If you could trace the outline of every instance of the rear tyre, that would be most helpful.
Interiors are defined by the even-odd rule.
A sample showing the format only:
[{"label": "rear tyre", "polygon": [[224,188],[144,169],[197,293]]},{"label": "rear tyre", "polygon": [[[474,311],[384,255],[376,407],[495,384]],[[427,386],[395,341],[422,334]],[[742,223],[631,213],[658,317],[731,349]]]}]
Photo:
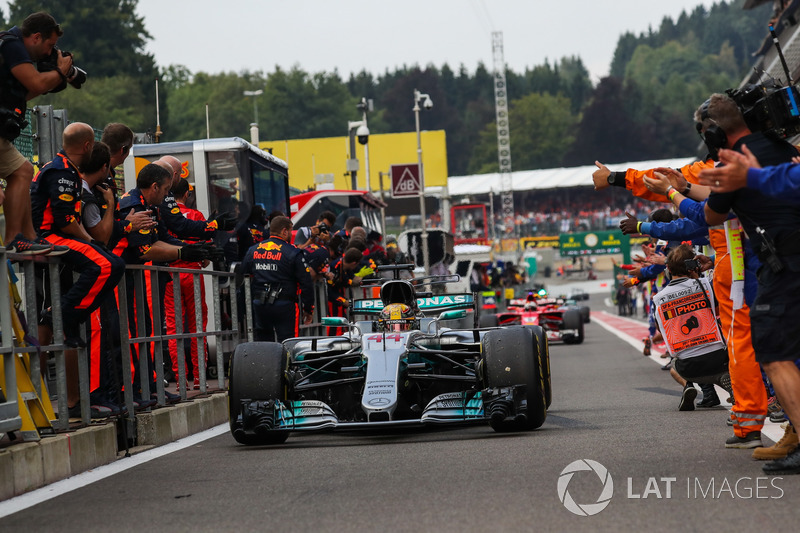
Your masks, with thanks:
[{"label": "rear tyre", "polygon": [[254,400],[284,400],[286,396],[284,374],[286,359],[283,345],[271,342],[252,342],[238,345],[234,353],[230,374],[229,407],[230,429],[237,442],[246,445],[258,445],[281,444],[288,438],[289,431],[271,431],[263,435],[250,435],[237,430],[241,428],[241,423],[238,419],[241,413],[241,401],[245,399]]},{"label": "rear tyre", "polygon": [[499,320],[497,314],[486,314],[479,317],[479,328],[498,327],[499,325]]},{"label": "rear tyre", "polygon": [[516,385],[526,385],[526,417],[522,419],[508,420],[491,420],[490,424],[495,431],[504,432],[533,430],[541,426],[546,418],[546,403],[543,374],[540,370],[537,346],[538,342],[532,330],[526,327],[510,327],[487,332],[482,339],[482,350],[484,381],[488,388],[505,387]]},{"label": "rear tyre", "polygon": [[562,337],[565,344],[579,344],[583,342],[584,336],[584,325],[580,310],[575,309],[571,309],[564,312],[562,330],[576,330],[578,334],[564,334]]}]

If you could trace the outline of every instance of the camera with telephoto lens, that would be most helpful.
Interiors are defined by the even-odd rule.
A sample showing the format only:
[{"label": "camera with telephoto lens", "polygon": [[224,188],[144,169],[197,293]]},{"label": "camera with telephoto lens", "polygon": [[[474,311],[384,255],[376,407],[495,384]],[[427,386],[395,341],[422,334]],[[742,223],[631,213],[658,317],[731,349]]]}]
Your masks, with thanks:
[{"label": "camera with telephoto lens", "polygon": [[699,272],[700,270],[700,266],[699,262],[695,259],[686,259],[685,261],[684,259],[684,264],[687,271],[692,272]]},{"label": "camera with telephoto lens", "polygon": [[324,223],[319,223],[317,227],[320,233],[321,234],[325,233],[329,233],[329,227]]},{"label": "camera with telephoto lens", "polygon": [[[82,85],[87,79],[87,72],[73,64],[66,74],[66,81],[76,89],[80,89]],[[59,49],[54,46],[50,55],[38,62],[38,67],[39,71],[44,72],[58,69],[58,55]],[[61,54],[66,57],[73,55],[69,52],[61,51]],[[64,89],[63,85],[50,92],[57,92]]]},{"label": "camera with telephoto lens", "polygon": [[0,108],[0,137],[9,141],[12,142],[20,135],[21,131],[27,127],[28,123],[25,119],[25,113],[17,109],[13,110],[5,108]]}]

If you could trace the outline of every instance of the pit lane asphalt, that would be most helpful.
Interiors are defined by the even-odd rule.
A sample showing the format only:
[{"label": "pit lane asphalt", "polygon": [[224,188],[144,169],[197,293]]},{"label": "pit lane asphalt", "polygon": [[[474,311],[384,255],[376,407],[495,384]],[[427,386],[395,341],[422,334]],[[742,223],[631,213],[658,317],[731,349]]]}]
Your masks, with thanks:
[{"label": "pit lane asphalt", "polygon": [[[0,531],[295,531],[622,531],[725,530],[795,530],[800,477],[766,478],[748,450],[727,450],[722,444],[733,433],[725,424],[725,409],[678,412],[679,388],[660,367],[593,321],[586,329],[586,342],[578,346],[551,345],[553,402],[543,428],[525,434],[497,434],[485,425],[448,430],[400,432],[386,434],[338,433],[292,435],[284,446],[250,448],[237,445],[228,433],[146,463],[1,519]],[[592,516],[576,516],[560,501],[557,484],[565,466],[582,459],[590,459],[606,467],[613,481],[613,495],[605,509]],[[568,495],[578,504],[596,504],[603,485],[592,471],[580,471],[566,484]],[[593,310],[607,309],[602,296],[593,294],[589,303]]]}]

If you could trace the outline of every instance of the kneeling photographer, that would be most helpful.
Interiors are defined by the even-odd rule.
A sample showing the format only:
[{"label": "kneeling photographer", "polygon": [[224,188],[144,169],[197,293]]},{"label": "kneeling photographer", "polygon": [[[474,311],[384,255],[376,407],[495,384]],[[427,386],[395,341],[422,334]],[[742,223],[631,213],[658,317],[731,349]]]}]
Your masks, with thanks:
[{"label": "kneeling photographer", "polygon": [[0,121],[0,178],[7,180],[5,209],[6,219],[5,243],[9,251],[26,254],[48,253],[53,247],[48,243],[38,241],[32,222],[30,196],[29,192],[34,170],[32,164],[14,147],[13,142],[27,125],[25,118],[27,101],[37,96],[65,87],[70,75],[76,75],[78,69],[72,65],[72,57],[61,53],[54,47],[63,31],[52,16],[42,11],[28,16],[21,25],[0,33]]},{"label": "kneeling photographer", "polygon": [[725,340],[716,317],[711,288],[707,279],[699,275],[700,271],[712,267],[711,260],[703,256],[696,256],[693,248],[687,244],[681,244],[667,254],[666,265],[673,279],[652,298],[656,307],[656,318],[670,355],[675,360],[670,373],[684,388],[679,410],[690,410],[694,408],[693,401],[696,394],[692,382],[719,385],[732,395],[728,367],[728,353]]}]

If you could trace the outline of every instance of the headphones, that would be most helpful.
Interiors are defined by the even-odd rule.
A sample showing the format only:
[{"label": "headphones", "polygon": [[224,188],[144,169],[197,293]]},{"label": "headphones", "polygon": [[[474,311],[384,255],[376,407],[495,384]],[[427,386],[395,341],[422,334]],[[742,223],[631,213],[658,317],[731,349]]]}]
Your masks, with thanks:
[{"label": "headphones", "polygon": [[[710,118],[708,111],[710,100],[709,98],[700,106],[701,122],[696,123],[696,130],[708,148],[710,157],[716,162],[718,159],[718,150],[727,146],[727,137],[725,133],[714,120]],[[710,120],[713,123],[703,131],[703,122]]]}]

